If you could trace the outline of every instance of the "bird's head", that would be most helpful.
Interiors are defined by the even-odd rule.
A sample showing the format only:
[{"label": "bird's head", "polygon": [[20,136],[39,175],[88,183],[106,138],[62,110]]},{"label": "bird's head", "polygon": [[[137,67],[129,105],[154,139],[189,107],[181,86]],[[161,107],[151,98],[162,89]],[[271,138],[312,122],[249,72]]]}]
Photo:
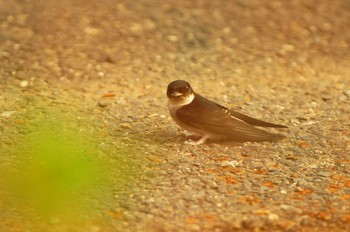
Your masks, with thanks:
[{"label": "bird's head", "polygon": [[190,103],[191,103],[194,98],[194,93],[192,88],[188,82],[183,80],[177,80],[170,83],[167,88],[167,96],[170,102],[180,105],[186,105]]}]

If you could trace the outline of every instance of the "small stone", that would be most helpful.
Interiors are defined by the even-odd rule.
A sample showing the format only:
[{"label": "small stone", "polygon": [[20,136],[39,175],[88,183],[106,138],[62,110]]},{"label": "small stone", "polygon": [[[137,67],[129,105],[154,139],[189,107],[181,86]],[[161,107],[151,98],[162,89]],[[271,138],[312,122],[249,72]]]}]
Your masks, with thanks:
[{"label": "small stone", "polygon": [[243,161],[239,161],[233,160],[231,161],[223,161],[221,164],[221,166],[225,167],[226,166],[230,166],[234,168],[238,166],[241,166],[242,162]]},{"label": "small stone", "polygon": [[350,97],[350,89],[346,90],[343,91],[343,92],[345,96]]},{"label": "small stone", "polygon": [[138,23],[134,23],[133,26],[132,24],[130,28],[129,28],[131,32],[135,34],[139,34],[143,31],[143,27],[142,25]]},{"label": "small stone", "polygon": [[305,117],[299,116],[295,118],[299,121],[305,121],[309,120]]},{"label": "small stone", "polygon": [[271,212],[268,216],[268,219],[272,221],[277,220],[279,219],[279,215],[272,213]]},{"label": "small stone", "polygon": [[348,97],[344,94],[341,94],[338,98],[338,100],[342,102],[346,101]]},{"label": "small stone", "polygon": [[319,172],[318,175],[324,177],[330,177],[331,175],[331,173],[329,172]]},{"label": "small stone", "polygon": [[285,55],[289,53],[290,52],[294,51],[295,50],[295,46],[290,44],[285,44],[283,45],[282,46],[280,50],[279,49],[279,54],[281,55]]},{"label": "small stone", "polygon": [[269,57],[267,57],[266,60],[267,63],[272,64],[273,62],[273,58]]},{"label": "small stone", "polygon": [[189,231],[201,231],[201,227],[200,226],[196,224],[193,224],[188,227],[189,229]]},{"label": "small stone", "polygon": [[144,26],[148,31],[151,31],[155,29],[156,28],[156,24],[152,21],[150,20],[146,20]]},{"label": "small stone", "polygon": [[98,28],[87,26],[89,27],[85,27],[84,29],[84,33],[91,36],[97,35],[99,33],[99,29]]},{"label": "small stone", "polygon": [[230,34],[231,32],[231,28],[230,27],[226,27],[222,30],[224,34]]},{"label": "small stone", "polygon": [[28,87],[29,83],[27,80],[24,80],[20,82],[19,85],[19,86],[23,88]]},{"label": "small stone", "polygon": [[284,210],[289,210],[293,208],[292,206],[283,204],[279,207]]},{"label": "small stone", "polygon": [[281,192],[279,193],[283,194],[287,194],[286,190],[283,189],[279,191]]},{"label": "small stone", "polygon": [[316,103],[318,102],[313,101],[311,102],[310,103],[310,107],[312,108],[316,108],[318,104]]},{"label": "small stone", "polygon": [[309,108],[307,114],[308,117],[315,117],[316,116],[316,112],[313,110],[315,109]]},{"label": "small stone", "polygon": [[7,118],[10,117],[15,113],[17,112],[15,111],[5,111],[1,113],[0,116]]},{"label": "small stone", "polygon": [[170,35],[166,38],[171,42],[177,42],[178,41],[178,37],[175,35]]},{"label": "small stone", "polygon": [[332,96],[330,95],[324,95],[321,97],[323,101],[328,101],[332,99]]},{"label": "small stone", "polygon": [[187,201],[191,201],[193,198],[192,194],[191,193],[188,193],[184,194],[183,198]]},{"label": "small stone", "polygon": [[121,123],[121,125],[120,125],[122,129],[131,129],[132,128],[130,124],[128,123]]},{"label": "small stone", "polygon": [[288,211],[294,214],[301,214],[303,211],[299,208],[295,207],[291,205],[282,204],[280,207],[282,210]]},{"label": "small stone", "polygon": [[242,74],[243,72],[243,70],[239,68],[238,68],[233,71],[237,74]]},{"label": "small stone", "polygon": [[98,106],[101,107],[105,107],[109,104],[108,103],[106,100],[102,99],[98,101]]}]

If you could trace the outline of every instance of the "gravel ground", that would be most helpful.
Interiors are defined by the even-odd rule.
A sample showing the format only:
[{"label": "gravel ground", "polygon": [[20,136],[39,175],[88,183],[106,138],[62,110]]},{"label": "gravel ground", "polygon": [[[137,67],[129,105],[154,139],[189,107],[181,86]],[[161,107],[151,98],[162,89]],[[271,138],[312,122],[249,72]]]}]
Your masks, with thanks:
[{"label": "gravel ground", "polygon": [[[7,208],[6,202],[0,200],[0,231],[37,231],[49,227],[51,231],[301,231],[350,231],[350,225],[350,23],[350,4],[348,0],[236,1],[165,1],[157,0],[117,1],[108,0],[92,1],[55,0],[41,1],[0,0],[0,132],[1,152],[0,163],[2,167],[15,166],[20,157],[14,155],[14,149],[23,137],[32,133],[28,128],[37,115],[60,108],[62,120],[78,123],[88,132],[99,131],[90,141],[98,141],[98,152],[113,165],[124,160],[125,165],[138,170],[126,184],[110,187],[106,199],[95,202],[97,206],[96,218],[69,228],[58,219],[47,223],[27,220],[18,209]],[[258,118],[289,126],[288,130],[278,130],[288,138],[275,143],[209,143],[198,146],[185,145],[186,138],[167,113],[165,91],[168,83],[176,79],[186,79],[197,92],[228,107]],[[117,179],[118,171],[112,173],[110,179]],[[130,153],[122,154],[123,149],[131,149]]]}]

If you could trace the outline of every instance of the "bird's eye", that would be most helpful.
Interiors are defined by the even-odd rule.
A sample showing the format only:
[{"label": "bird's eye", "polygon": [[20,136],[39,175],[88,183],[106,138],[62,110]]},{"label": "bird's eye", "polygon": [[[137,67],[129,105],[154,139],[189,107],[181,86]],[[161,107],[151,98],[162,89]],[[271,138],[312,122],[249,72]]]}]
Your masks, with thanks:
[{"label": "bird's eye", "polygon": [[179,90],[183,93],[186,93],[188,91],[189,87],[187,86],[183,87]]}]

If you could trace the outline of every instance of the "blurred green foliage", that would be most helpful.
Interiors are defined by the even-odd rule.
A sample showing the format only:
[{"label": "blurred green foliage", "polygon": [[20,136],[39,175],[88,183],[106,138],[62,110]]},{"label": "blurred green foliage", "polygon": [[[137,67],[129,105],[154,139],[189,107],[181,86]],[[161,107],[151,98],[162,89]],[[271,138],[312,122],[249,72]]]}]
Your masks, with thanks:
[{"label": "blurred green foliage", "polygon": [[96,158],[97,151],[89,147],[84,146],[79,135],[72,132],[52,131],[47,128],[40,128],[37,132],[29,141],[29,149],[30,159],[27,159],[22,165],[21,173],[25,175],[21,178],[14,179],[14,185],[17,189],[15,191],[22,194],[20,199],[28,201],[29,205],[35,209],[42,215],[50,215],[66,211],[71,212],[74,208],[85,205],[79,194],[90,193],[93,189],[99,177],[104,178],[107,165],[103,165]]},{"label": "blurred green foliage", "polygon": [[[129,164],[129,158],[131,151],[123,148],[115,149],[113,145],[105,146],[103,153],[99,149],[99,144],[103,144],[103,132],[96,130],[96,126],[89,121],[84,121],[76,115],[69,113],[63,117],[60,112],[51,112],[30,120],[30,125],[27,125],[26,132],[15,148],[16,164],[11,164],[7,170],[2,172],[2,192],[1,197],[7,197],[12,206],[21,212],[31,212],[28,214],[50,219],[55,218],[65,219],[69,221],[73,218],[82,217],[97,213],[94,209],[96,203],[106,205],[107,195],[113,196],[113,187],[121,188],[130,180],[132,180],[135,173]],[[66,120],[70,118],[79,119],[74,122]],[[112,159],[109,157],[117,157]]]}]

